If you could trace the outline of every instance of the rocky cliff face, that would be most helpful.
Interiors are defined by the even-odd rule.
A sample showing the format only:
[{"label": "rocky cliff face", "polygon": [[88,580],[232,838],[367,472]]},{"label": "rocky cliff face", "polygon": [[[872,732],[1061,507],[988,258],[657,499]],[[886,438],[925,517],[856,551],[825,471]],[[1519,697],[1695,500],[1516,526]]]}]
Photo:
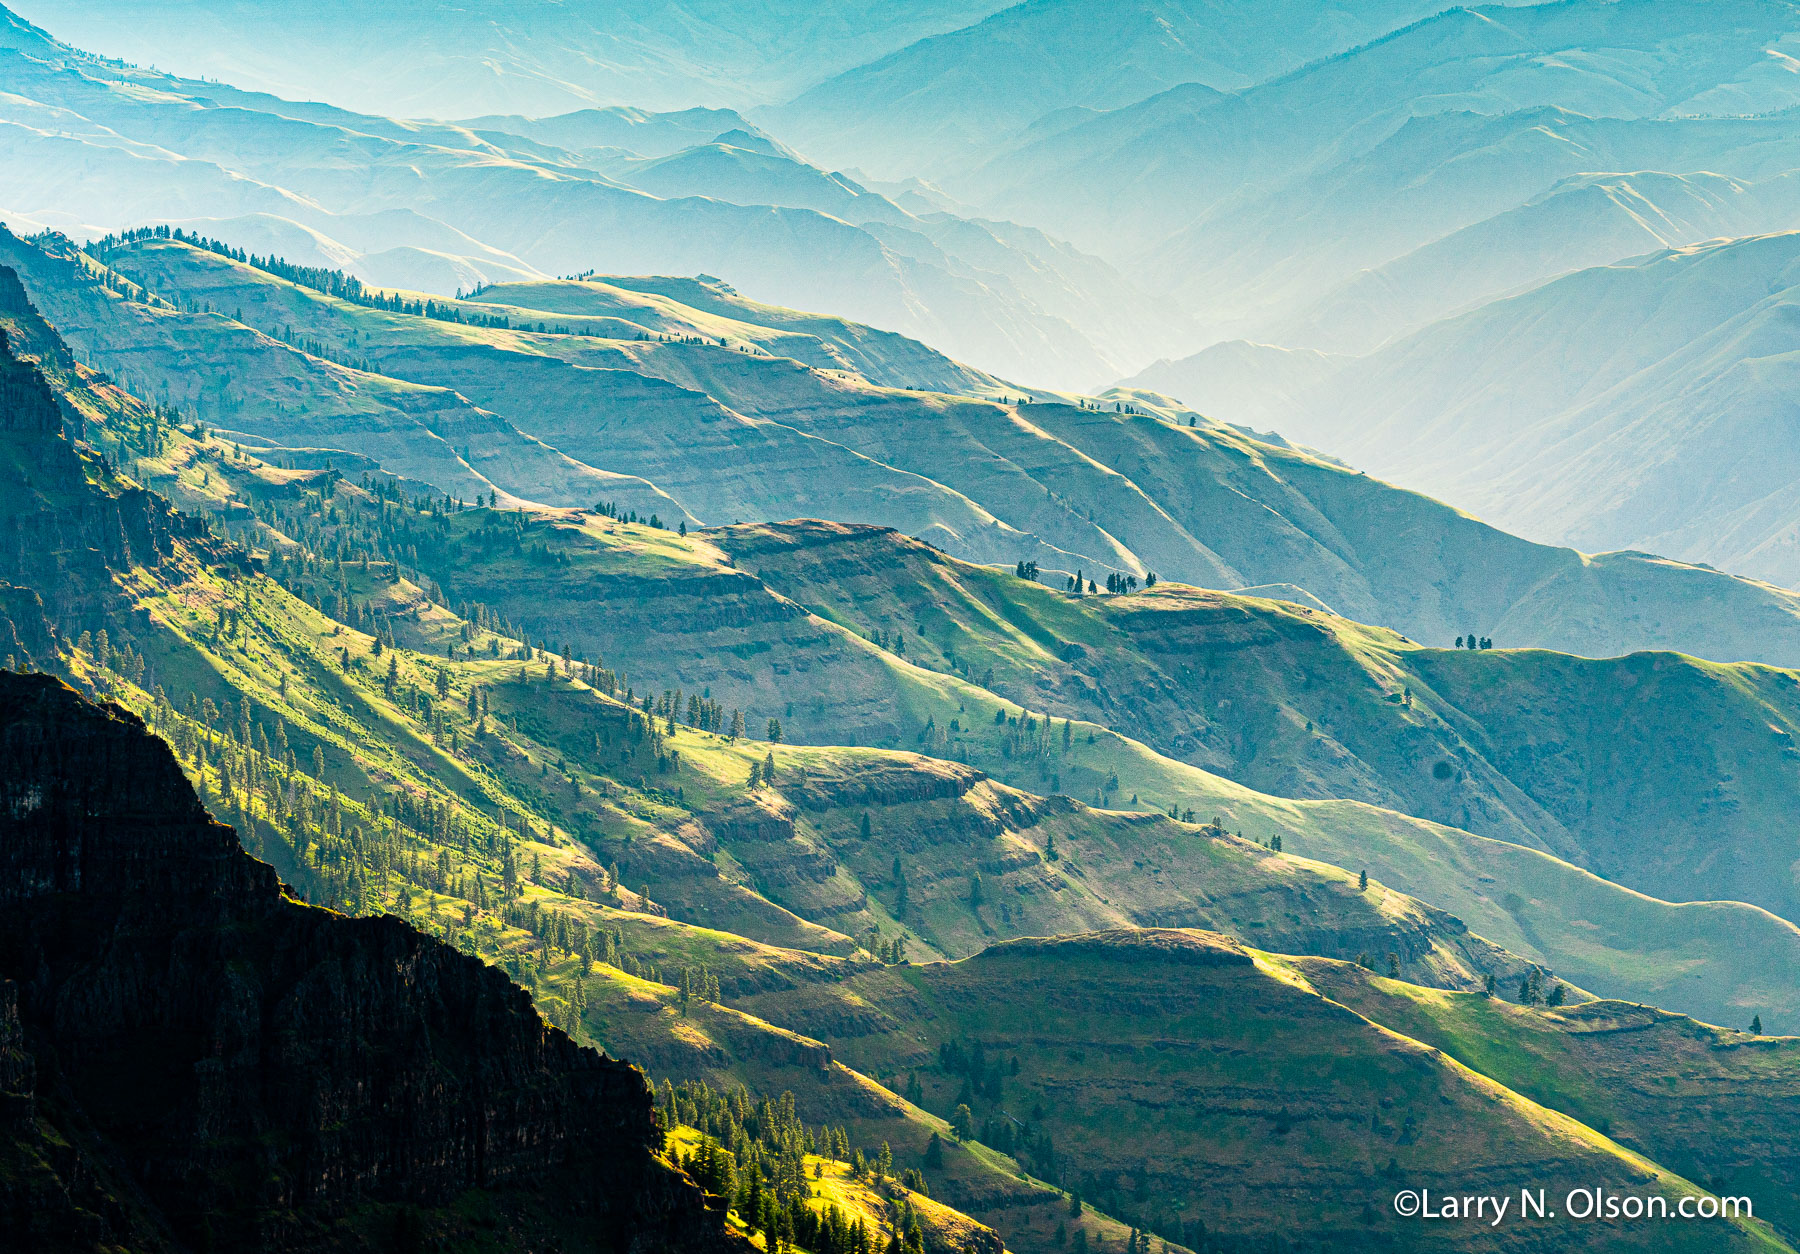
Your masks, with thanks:
[{"label": "rocky cliff face", "polygon": [[581,1047],[540,1019],[525,993],[496,971],[391,919],[350,919],[299,904],[202,809],[168,750],[129,713],[90,705],[54,678],[0,673],[0,1233],[27,1232],[29,1249],[359,1250],[462,1247],[612,1251],[727,1250],[733,1245],[690,1183],[657,1160],[651,1096],[637,1069]]},{"label": "rocky cliff face", "polygon": [[184,558],[215,565],[244,565],[246,558],[235,547],[210,538],[202,521],[179,514],[158,496],[112,474],[104,461],[63,438],[66,414],[44,373],[67,350],[22,298],[14,273],[0,266],[0,479],[6,486],[0,494],[0,661],[11,654],[21,666],[50,652],[50,635],[122,626],[109,620],[115,608],[114,574],[135,567],[167,569]]}]

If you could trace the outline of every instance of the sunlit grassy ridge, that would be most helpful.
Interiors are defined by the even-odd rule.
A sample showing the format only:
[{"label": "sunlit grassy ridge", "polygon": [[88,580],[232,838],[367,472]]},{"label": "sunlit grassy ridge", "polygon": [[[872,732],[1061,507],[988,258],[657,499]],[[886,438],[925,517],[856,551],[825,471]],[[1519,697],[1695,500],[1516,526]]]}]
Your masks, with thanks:
[{"label": "sunlit grassy ridge", "polygon": [[[552,1020],[663,1075],[793,1096],[810,1121],[844,1127],[865,1155],[888,1142],[900,1168],[922,1171],[932,1194],[1037,1254],[1080,1231],[1115,1243],[1135,1224],[1180,1242],[1195,1211],[1157,1185],[1138,1197],[1131,1140],[1043,1132],[952,1125],[961,1072],[931,1051],[951,1016],[918,999],[928,973],[969,967],[899,965],[896,958],[968,953],[1010,935],[1179,922],[1229,929],[1265,948],[1335,952],[1460,987],[1527,968],[1432,908],[1372,881],[1231,835],[1305,839],[1307,815],[1339,811],[1263,798],[1090,724],[1051,722],[945,669],[914,667],[893,635],[872,641],[774,594],[737,564],[723,536],[622,521],[611,512],[472,509],[383,475],[290,467],[283,451],[231,440],[145,407],[70,364],[63,379],[98,448],[244,544],[241,549],[201,533],[115,568],[96,549],[31,552],[30,577],[60,591],[56,620],[82,626],[52,651],[72,678],[142,711],[171,741],[212,807],[305,896],[349,911],[391,910],[512,972]],[[533,618],[554,586],[589,598],[588,630],[602,607],[637,616],[643,637],[667,625],[795,623],[868,668],[900,726],[938,729],[933,758],[887,749],[778,743],[766,723],[788,712],[728,705],[681,669],[711,655],[698,638],[659,664],[616,627],[610,644],[551,638]],[[1532,1162],[1591,1161],[1663,1180],[1592,1133],[1490,1084],[1488,1103],[1452,1097],[1470,1137],[1496,1139]],[[1067,749],[1069,770],[1120,773],[1117,795],[1177,782],[1245,807],[1223,827],[1154,813],[1110,811],[1013,789],[978,770],[1047,772]],[[51,507],[74,519],[146,498],[123,479],[44,436],[8,436],[9,465],[39,492],[8,495],[25,517]],[[1293,1035],[1291,1052],[1257,1064],[1304,1077],[1338,1041],[1335,1012],[1303,989],[1267,980],[1269,966],[1177,1034],[1204,1039],[1224,1005],[1265,1006],[1263,1035]],[[1220,1179],[1208,1233],[1291,1226],[1303,1199],[1276,1191],[1255,1204]],[[1349,1094],[1389,1092],[1424,1053],[1405,1039],[1381,1037],[1380,1062],[1339,1076]],[[673,582],[699,586],[683,618],[626,593]],[[1099,1057],[1067,1060],[1087,1102],[1120,1081]],[[857,1056],[870,1032],[911,1053]],[[1197,1081],[1229,1102],[1233,1075],[1209,1071]],[[1294,815],[1288,826],[1251,829],[1250,814]],[[1096,1197],[1124,1212],[1127,1227],[1091,1213]],[[767,656],[752,634],[736,657],[745,665]],[[1111,1126],[1131,1138],[1151,1127],[1132,1115]],[[1089,1195],[1075,1217],[1069,1188]]]},{"label": "sunlit grassy ridge", "polygon": [[[438,301],[458,322],[347,302],[178,240],[149,239],[105,251],[104,263],[49,255],[28,243],[6,244],[6,256],[88,351],[216,425],[289,446],[340,448],[469,499],[472,473],[516,498],[565,505],[617,498],[642,515],[680,516],[656,491],[705,523],[818,516],[886,523],[974,561],[1035,561],[1045,570],[1161,576],[1217,588],[1290,586],[1343,614],[1441,644],[1466,631],[1595,656],[1660,646],[1723,659],[1800,660],[1800,601],[1778,589],[1639,554],[1588,556],[1508,537],[1463,514],[1294,448],[1256,439],[1144,395],[1097,400],[941,378],[934,393],[881,385],[881,370],[816,369],[727,336],[579,325],[555,314],[498,328],[470,321],[518,315],[517,307]],[[620,279],[602,305],[636,285],[673,301],[720,302],[742,321],[782,319],[698,281]],[[407,381],[408,409],[367,413],[342,401],[346,369]],[[253,330],[289,356],[228,361],[218,351]],[[875,344],[866,328],[845,328],[846,343]],[[402,426],[420,434],[401,443],[389,435]],[[590,299],[571,283],[568,301]]]},{"label": "sunlit grassy ridge", "polygon": [[[1398,1187],[1483,1191],[1519,1176],[1535,1180],[1611,1180],[1637,1190],[1691,1192],[1695,1187],[1586,1126],[1318,994],[1280,963],[1202,933],[1140,930],[999,945],[959,962],[862,972],[843,982],[753,996],[745,1003],[776,1022],[807,1022],[861,1071],[887,1077],[934,1111],[968,1106],[966,1127],[1043,1171],[1054,1161],[1080,1165],[1074,1178],[1088,1198],[1114,1211],[1162,1216],[1153,1225],[1201,1249],[1208,1238],[1259,1232],[1254,1213],[1276,1196],[1311,1199],[1310,1231],[1337,1241],[1365,1229],[1394,1234],[1383,1201]],[[1735,1240],[1780,1249],[1769,1229],[1635,1232],[1626,1227],[1582,1236],[1559,1231],[1559,1240],[1596,1240],[1608,1248],[1720,1248]],[[1512,1230],[1512,1240],[1535,1240],[1527,1223]],[[1433,1240],[1405,1229],[1394,1239]]]},{"label": "sunlit grassy ridge", "polygon": [[[1604,1000],[1558,1009],[1528,1007],[1481,996],[1437,992],[1325,960],[1270,960],[1295,974],[1307,986],[1397,1032],[1445,1051],[1470,1067],[1543,1104],[1568,1114],[1713,1190],[1755,1196],[1759,1215],[1790,1230],[1796,1221],[1792,1191],[1772,1182],[1793,1169],[1786,1104],[1800,1091],[1800,1040],[1716,1028],[1648,1006]],[[1717,1137],[1721,1122],[1733,1127],[1732,1138]]]},{"label": "sunlit grassy ridge", "polygon": [[[479,600],[586,649],[601,647],[622,671],[666,675],[689,692],[730,693],[746,702],[753,728],[777,717],[790,737],[825,738],[859,725],[873,739],[964,761],[1022,789],[1070,794],[1106,806],[1168,808],[1266,843],[1280,835],[1284,851],[1359,872],[1448,910],[1479,934],[1554,967],[1576,983],[1620,996],[1666,1002],[1725,1023],[1762,1013],[1783,1024],[1787,964],[1800,934],[1767,912],[1729,903],[1672,907],[1579,871],[1554,855],[1346,800],[1282,800],[1181,762],[1081,717],[1124,709],[1154,723],[1147,700],[1182,691],[1165,672],[1145,670],[1145,654],[1116,619],[1219,623],[1212,648],[1174,671],[1212,669],[1230,694],[1205,703],[1209,727],[1243,726],[1219,707],[1273,700],[1290,741],[1361,745],[1374,765],[1396,764],[1424,790],[1440,786],[1428,763],[1484,772],[1488,795],[1544,812],[1481,753],[1511,765],[1486,724],[1468,718],[1460,692],[1498,676],[1502,706],[1561,668],[1578,668],[1596,696],[1645,688],[1636,675],[1665,673],[1697,691],[1679,707],[1692,713],[1702,697],[1740,723],[1758,700],[1785,700],[1785,673],[1651,658],[1600,664],[1544,654],[1418,650],[1390,634],[1285,605],[1183,590],[1081,601],[992,570],[963,565],[897,541],[827,526],[774,537],[767,528],[675,535],[594,516],[509,520],[477,512],[447,518],[445,537],[420,553],[452,597]],[[1119,895],[1127,907],[1062,916],[1094,926],[1159,920],[1219,926],[1221,919],[1168,914],[1141,880]],[[1767,730],[1727,741],[1746,763],[1789,769]],[[1297,634],[1320,669],[1317,681],[1287,665],[1282,639]],[[993,934],[964,914],[950,952]],[[1387,738],[1411,728],[1437,736],[1396,756]],[[1108,700],[1088,674],[1110,680],[1116,663],[1129,680]],[[804,589],[790,571],[811,559],[822,569]],[[886,876],[865,861],[858,874],[865,887]],[[1128,668],[1163,681],[1148,693]],[[1056,665],[1078,647],[1075,676]],[[1613,788],[1619,802],[1641,801],[1642,792]],[[943,592],[927,604],[914,598],[919,587]],[[1627,709],[1654,709],[1640,690]],[[843,551],[862,548],[844,577]],[[1305,732],[1309,711],[1326,731]],[[807,597],[828,585],[847,594]]]},{"label": "sunlit grassy ridge", "polygon": [[[1595,908],[1595,887],[1510,851],[1339,805],[1298,813],[1164,763],[1182,760],[1271,796],[1347,797],[1545,850],[1663,898],[1740,898],[1786,913],[1795,881],[1771,834],[1797,784],[1785,741],[1795,723],[1793,695],[1780,672],[1722,669],[1671,657],[1596,664],[1548,654],[1437,652],[1324,615],[1175,589],[1082,603],[994,572],[956,566],[896,540],[824,543],[834,537],[777,530],[716,538],[778,598],[716,562],[703,541],[578,565],[505,559],[510,541],[465,555],[437,552],[432,576],[461,598],[501,605],[540,638],[571,637],[585,651],[753,712],[752,725],[779,716],[793,739],[865,741],[959,755],[1013,783],[1111,804],[1174,805],[1261,839],[1284,832],[1285,849],[1362,870],[1449,910],[1478,931],[1607,992],[1672,1003],[1727,1023],[1786,999],[1766,975],[1710,979],[1713,947],[1787,955],[1794,938],[1770,919],[1702,906],[1643,938],[1639,902]],[[809,373],[717,347],[472,326],[345,304],[186,245],[151,241],[131,261],[153,263],[188,305],[244,301],[245,318],[339,356],[391,351],[395,371],[422,351],[456,358],[459,384],[512,389],[526,381],[514,368],[588,369],[614,359],[631,389],[662,388],[694,417],[689,433],[728,419],[711,395],[792,410],[776,380]],[[982,749],[965,724],[992,696],[1121,731],[1155,751],[1154,757],[1100,732],[1091,752],[1006,758],[1004,742]],[[1148,481],[1154,452],[1192,438],[1164,423],[1027,405],[1035,429],[1106,447]],[[1267,472],[1336,493],[1356,478],[1229,432],[1202,435]],[[616,480],[593,493],[642,518],[668,507]],[[474,459],[513,457],[473,440],[472,434],[407,443]],[[559,523],[514,552],[520,560],[587,541]],[[1578,602],[1619,571],[1610,558],[1568,575]],[[187,325],[197,347],[224,316],[161,311],[154,321]],[[264,334],[297,370],[343,370]],[[890,641],[885,652],[821,628],[832,623]],[[869,397],[866,383],[814,380],[805,387]],[[902,640],[939,679],[894,660]],[[1704,575],[1659,565],[1674,587]],[[1316,840],[1300,831],[1328,810],[1334,816]],[[639,414],[648,392],[614,396]],[[1457,626],[1483,624],[1492,611],[1474,608]],[[700,476],[716,485],[740,478],[721,471]],[[1629,595],[1654,592],[1641,571]],[[944,682],[948,671],[990,695]],[[1702,719],[1709,732],[1703,751],[1692,740]]]},{"label": "sunlit grassy ridge", "polygon": [[[692,1077],[720,1068],[770,1094],[798,1088],[813,1112],[903,1148],[917,1161],[936,1124],[866,1079],[839,1067],[825,1086],[809,1082],[823,1047],[711,1003],[717,996],[832,977],[837,959],[674,923],[595,856],[613,832],[621,849],[690,812],[666,792],[618,779],[651,736],[649,719],[578,681],[548,679],[542,660],[514,702],[488,701],[485,715],[467,717],[467,701],[528,661],[457,660],[391,643],[328,618],[278,584],[233,564],[242,554],[196,533],[194,542],[117,573],[50,549],[33,557],[38,564],[69,560],[64,596],[115,626],[68,642],[54,662],[75,682],[140,711],[171,742],[208,804],[306,898],[353,912],[390,912],[502,967],[532,991],[544,1015],[579,1037]],[[268,470],[217,442],[197,441],[85,372],[71,368],[69,398],[80,412],[113,425],[103,444],[183,471],[200,490],[218,492],[217,458],[251,471]],[[6,498],[15,511],[54,508],[76,521],[132,489],[63,448],[65,461],[8,434],[6,464],[24,475]],[[1055,1189],[1006,1176],[988,1156],[961,1151],[931,1174],[942,1197],[1016,1216],[1062,1203]],[[590,736],[597,725],[614,737],[613,776],[582,770],[588,793],[528,729],[543,718],[534,697],[580,701]],[[458,638],[461,622],[391,571],[385,590],[423,637]],[[751,897],[762,922],[818,949],[852,950],[850,940]],[[674,736],[691,757],[747,764],[754,755],[715,736]],[[731,1023],[729,1056],[691,1026],[710,1016]],[[580,839],[560,822],[567,796],[589,802]],[[1096,1215],[1095,1232],[1121,1236],[1119,1225]],[[29,620],[7,621],[33,640]],[[31,608],[8,599],[7,614]]]}]

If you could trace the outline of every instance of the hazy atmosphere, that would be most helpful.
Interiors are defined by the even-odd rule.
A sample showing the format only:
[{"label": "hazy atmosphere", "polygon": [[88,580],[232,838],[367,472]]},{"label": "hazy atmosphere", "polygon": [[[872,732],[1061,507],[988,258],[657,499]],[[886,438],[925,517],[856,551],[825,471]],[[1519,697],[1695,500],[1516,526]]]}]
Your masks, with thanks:
[{"label": "hazy atmosphere", "polygon": [[1789,1251],[1800,1247],[1800,661],[1800,5],[1783,0],[1561,0],[1448,9],[1411,0],[641,0],[0,1],[0,510],[0,1248],[36,1251],[528,1251],[607,1254],[1249,1254],[1342,1251]]}]

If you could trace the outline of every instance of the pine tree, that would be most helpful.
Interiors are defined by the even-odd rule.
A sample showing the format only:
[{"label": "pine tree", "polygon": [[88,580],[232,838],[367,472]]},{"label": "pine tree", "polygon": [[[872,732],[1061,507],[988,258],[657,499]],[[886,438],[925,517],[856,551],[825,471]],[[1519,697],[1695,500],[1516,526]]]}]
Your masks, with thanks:
[{"label": "pine tree", "polygon": [[1759,1013],[1753,1017],[1753,1021],[1749,1031],[1755,1035],[1763,1035],[1763,1029]]}]

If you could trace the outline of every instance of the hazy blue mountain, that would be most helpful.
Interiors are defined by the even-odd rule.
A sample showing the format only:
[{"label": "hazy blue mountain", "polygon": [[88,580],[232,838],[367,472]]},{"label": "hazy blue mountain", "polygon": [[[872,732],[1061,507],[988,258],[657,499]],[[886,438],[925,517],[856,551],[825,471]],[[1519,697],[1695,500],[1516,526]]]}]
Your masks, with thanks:
[{"label": "hazy blue mountain", "polygon": [[[700,108],[661,112],[626,106],[611,106],[538,117],[518,115],[489,115],[465,119],[458,123],[476,133],[497,132],[505,136],[528,139],[575,152],[616,149],[641,158],[659,158],[711,140],[727,132],[753,130],[735,110]],[[510,141],[496,137],[504,145]]]},{"label": "hazy blue mountain", "polygon": [[844,175],[826,172],[803,162],[781,146],[739,130],[726,132],[713,140],[654,157],[620,155],[596,163],[610,176],[663,198],[709,196],[741,204],[774,204],[811,209],[855,223],[881,220],[899,222],[912,216],[879,194],[866,190]]},{"label": "hazy blue mountain", "polygon": [[769,0],[749,6],[733,0],[655,0],[629,5],[582,0],[547,5],[526,0],[492,0],[476,5],[439,0],[384,6],[341,0],[295,5],[244,0],[25,0],[17,10],[67,42],[183,74],[222,79],[288,96],[323,99],[378,113],[447,117],[478,113],[559,113],[586,106],[630,105],[664,109],[782,101],[826,78],[936,32],[956,29],[1001,7],[1004,0],[911,0],[899,5],[867,5],[835,0]]},{"label": "hazy blue mountain", "polygon": [[1800,447],[1794,440],[1796,350],[1792,333],[1800,307],[1800,233],[1785,233],[1694,245],[1582,271],[1434,324],[1363,358],[1347,359],[1224,346],[1147,371],[1136,381],[1196,404],[1209,397],[1221,419],[1267,424],[1400,482],[1455,500],[1502,526],[1544,540],[1590,547],[1648,549],[1791,586],[1800,581]]},{"label": "hazy blue mountain", "polygon": [[1332,0],[1300,0],[1278,8],[1242,0],[1027,0],[962,30],[930,37],[831,79],[766,115],[810,151],[833,163],[857,163],[881,176],[942,172],[984,155],[1043,117],[1071,109],[1115,109],[1188,82],[1234,90],[1367,40],[1436,10],[1430,0],[1378,0],[1355,4]]},{"label": "hazy blue mountain", "polygon": [[1800,180],[1790,173],[1757,185],[1710,172],[1680,175],[1648,171],[1635,173],[1575,175],[1523,205],[1444,236],[1380,266],[1357,273],[1296,314],[1271,328],[1272,337],[1283,343],[1305,344],[1345,352],[1365,352],[1396,336],[1563,273],[1653,251],[1721,237],[1750,235],[1800,225]]},{"label": "hazy blue mountain", "polygon": [[1163,395],[1220,420],[1258,428],[1288,416],[1321,382],[1336,373],[1349,358],[1312,349],[1294,349],[1243,340],[1223,341],[1179,360],[1161,359],[1119,385],[1122,391],[1142,390]]},{"label": "hazy blue mountain", "polygon": [[[1181,322],[1153,317],[1143,297],[1103,264],[1020,229],[915,218],[872,194],[867,202],[890,229],[877,234],[821,191],[859,195],[726,114],[599,111],[519,125],[539,138],[459,125],[395,121],[93,62],[71,48],[46,52],[23,30],[0,58],[9,93],[0,98],[0,157],[15,174],[0,193],[0,213],[27,223],[91,232],[157,221],[255,222],[249,235],[345,266],[367,280],[449,293],[483,283],[588,271],[717,275],[766,303],[828,309],[931,342],[984,368],[1057,386],[1094,386],[1134,364],[1133,355],[1170,352]],[[653,153],[700,120],[733,122],[734,143],[690,145],[642,162],[603,145],[606,162],[550,143],[640,136]],[[626,166],[664,194],[642,190],[602,171],[607,162]]]},{"label": "hazy blue mountain", "polygon": [[[1219,206],[1152,249],[1141,268],[1172,276],[1177,295],[1209,311],[1216,333],[1331,348],[1368,348],[1403,327],[1351,308],[1334,323],[1328,310],[1313,311],[1334,291],[1370,275],[1379,286],[1387,264],[1422,266],[1392,278],[1394,291],[1425,302],[1413,325],[1561,272],[1713,236],[1791,225],[1791,200],[1779,178],[1800,165],[1800,147],[1791,116],[1722,120],[1596,118],[1549,106],[1494,116],[1460,111],[1414,119],[1369,151],[1316,169],[1268,191]],[[1580,195],[1578,180],[1603,178],[1608,171],[1637,181],[1616,200],[1591,190]],[[1771,186],[1755,197],[1732,194],[1708,179],[1714,175]],[[1447,272],[1464,263],[1472,267],[1466,276]]]},{"label": "hazy blue mountain", "polygon": [[[1380,264],[1447,232],[1515,206],[1572,173],[1657,168],[1678,173],[1718,167],[1649,159],[1566,162],[1556,130],[1503,124],[1510,134],[1481,136],[1491,119],[1546,107],[1589,118],[1654,119],[1721,109],[1735,83],[1757,82],[1764,111],[1796,102],[1774,90],[1799,84],[1765,76],[1762,63],[1779,56],[1797,19],[1787,0],[1740,0],[1718,5],[1662,0],[1573,0],[1538,6],[1451,10],[1295,72],[1228,95],[1182,86],[1020,144],[970,175],[946,182],[953,193],[1057,231],[1077,243],[1164,276],[1190,294],[1218,286],[1210,267],[1249,239],[1262,266],[1332,232],[1329,223],[1365,213],[1380,243],[1349,259],[1349,270]],[[1465,178],[1456,157],[1471,144],[1491,152],[1492,171]],[[1364,158],[1395,138],[1400,141],[1362,173]],[[1440,115],[1453,120],[1450,132],[1421,122]]]}]

